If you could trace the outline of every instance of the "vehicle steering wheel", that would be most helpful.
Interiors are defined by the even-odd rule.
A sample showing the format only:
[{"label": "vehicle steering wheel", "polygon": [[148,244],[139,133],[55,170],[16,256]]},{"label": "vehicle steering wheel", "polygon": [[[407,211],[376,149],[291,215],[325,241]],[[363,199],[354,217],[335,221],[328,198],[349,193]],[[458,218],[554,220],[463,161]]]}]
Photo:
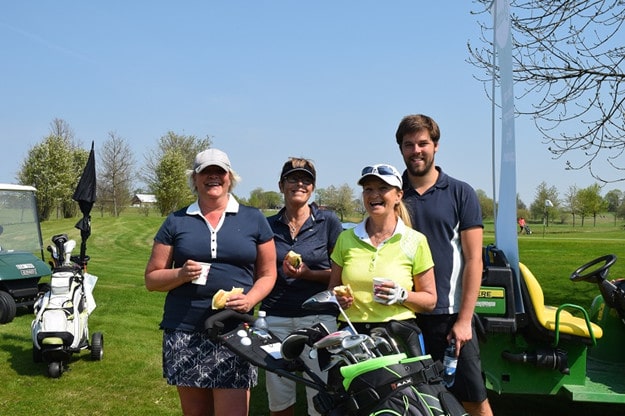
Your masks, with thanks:
[{"label": "vehicle steering wheel", "polygon": [[[616,262],[617,258],[614,254],[608,254],[595,259],[587,263],[580,267],[571,274],[570,280],[574,282],[585,280],[594,283],[598,283],[606,278],[610,267]],[[582,274],[599,263],[604,263],[602,266],[589,272]]]}]

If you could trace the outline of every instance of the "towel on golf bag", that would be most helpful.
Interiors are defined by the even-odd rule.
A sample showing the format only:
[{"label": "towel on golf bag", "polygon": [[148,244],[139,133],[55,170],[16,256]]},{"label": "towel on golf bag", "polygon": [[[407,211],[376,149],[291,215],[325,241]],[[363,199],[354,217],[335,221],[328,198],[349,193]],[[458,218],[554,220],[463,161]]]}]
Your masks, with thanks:
[{"label": "towel on golf bag", "polygon": [[405,353],[391,356],[385,356],[341,368],[341,373],[344,378],[343,385],[348,394],[347,409],[349,415],[358,416],[370,415],[443,416],[462,416],[467,414],[458,400],[448,391],[441,378],[442,366],[441,362],[434,362],[429,355],[406,358]]}]

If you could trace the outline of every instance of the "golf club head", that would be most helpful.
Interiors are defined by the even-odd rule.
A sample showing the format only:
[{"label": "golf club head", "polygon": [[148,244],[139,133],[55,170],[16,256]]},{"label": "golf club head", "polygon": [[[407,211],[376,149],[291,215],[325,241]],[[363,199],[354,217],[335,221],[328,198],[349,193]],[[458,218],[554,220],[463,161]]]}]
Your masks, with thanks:
[{"label": "golf club head", "polygon": [[358,333],[349,319],[345,312],[336,298],[335,294],[330,290],[325,290],[314,295],[306,300],[302,304],[302,308],[310,310],[323,310],[330,306],[338,310],[339,311],[354,334]]},{"label": "golf club head", "polygon": [[340,345],[343,339],[351,335],[350,331],[341,330],[330,334],[322,338],[313,344],[313,348],[318,349],[331,347],[336,345]]},{"label": "golf club head", "polygon": [[291,334],[286,337],[281,344],[281,350],[280,348],[281,355],[285,360],[289,360],[291,361],[297,359],[301,355],[308,340],[308,336],[304,334],[299,334]]},{"label": "golf club head", "polygon": [[71,254],[76,245],[76,241],[74,240],[68,240],[68,241],[64,243],[64,252],[65,264],[69,264],[70,260]]},{"label": "golf club head", "polygon": [[375,327],[370,331],[372,337],[376,337],[380,339],[384,339],[392,350],[392,353],[396,354],[400,353],[399,347],[396,341],[389,333],[384,327]]},{"label": "golf club head", "polygon": [[303,309],[313,310],[326,309],[330,305],[334,305],[337,309],[341,307],[340,306],[333,292],[329,290],[325,290],[314,295],[306,300],[302,304]]},{"label": "golf club head", "polygon": [[360,346],[364,343],[367,337],[366,335],[361,334],[358,334],[354,335],[350,335],[346,337],[341,340],[341,346],[345,349],[351,350],[351,349],[355,347]]},{"label": "golf club head", "polygon": [[59,264],[65,263],[64,262],[64,247],[65,243],[69,240],[66,234],[58,234],[60,235],[55,235],[52,237],[52,241],[56,248],[56,251],[58,255]]},{"label": "golf club head", "polygon": [[386,338],[372,333],[371,336],[375,344],[374,349],[379,352],[381,356],[395,354],[399,353],[389,342]]},{"label": "golf club head", "polygon": [[341,354],[333,354],[327,364],[320,369],[323,371],[327,371],[337,365],[342,363],[345,365],[349,365],[353,363],[345,356]]}]

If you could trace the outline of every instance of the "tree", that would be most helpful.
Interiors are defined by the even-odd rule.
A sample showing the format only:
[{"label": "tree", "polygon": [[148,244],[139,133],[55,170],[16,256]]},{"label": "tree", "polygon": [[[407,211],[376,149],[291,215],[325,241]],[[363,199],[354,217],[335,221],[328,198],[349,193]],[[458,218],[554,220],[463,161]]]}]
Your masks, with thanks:
[{"label": "tree", "polygon": [[[161,186],[158,183],[159,179],[156,172],[164,157],[171,151],[176,151],[181,157],[186,170],[191,168],[196,154],[210,147],[212,142],[209,136],[203,139],[199,139],[194,136],[179,135],[170,131],[159,139],[157,147],[149,152],[145,156],[145,167],[139,176],[143,180],[150,190],[154,191]],[[182,173],[184,176],[184,169]]]},{"label": "tree", "polygon": [[120,137],[114,132],[108,132],[109,138],[104,142],[99,153],[98,186],[99,199],[109,210],[116,218],[129,204],[132,196],[131,191],[133,184],[134,158],[132,151],[127,141]]},{"label": "tree", "polygon": [[619,190],[615,189],[616,190],[611,190],[604,195],[604,200],[607,211],[612,213],[614,216],[614,220],[615,226],[617,219],[617,212],[622,200],[623,196],[623,192]]},{"label": "tree", "polygon": [[[536,190],[534,202],[530,206],[530,212],[533,218],[542,218],[545,222],[551,215],[552,219],[558,211],[560,205],[557,188],[553,186],[549,187],[544,181],[539,184]],[[552,204],[552,206],[548,206],[547,200]]]},{"label": "tree", "polygon": [[325,189],[321,188],[316,190],[317,202],[320,206],[324,206],[335,211],[339,216],[342,222],[344,220],[344,216],[349,213],[354,211],[356,208],[353,203],[353,191],[346,183],[337,188],[333,185]]},{"label": "tree", "polygon": [[517,192],[516,200],[517,216],[518,218],[522,217],[526,219],[530,219],[530,212],[527,207],[526,205],[521,199],[518,193]]},{"label": "tree", "polygon": [[492,198],[489,198],[485,191],[477,188],[476,192],[480,205],[482,213],[482,219],[489,218],[494,218],[494,206]]},{"label": "tree", "polygon": [[575,219],[577,213],[581,212],[581,209],[579,201],[578,196],[579,191],[576,185],[571,185],[568,189],[565,195],[565,203],[571,213],[573,220],[573,228],[575,225]]},{"label": "tree", "polygon": [[261,188],[256,188],[250,192],[250,197],[248,203],[251,206],[261,209],[275,209],[281,207],[283,204],[283,200],[282,196],[279,192],[273,191],[265,191]]},{"label": "tree", "polygon": [[74,142],[72,130],[64,120],[54,119],[50,126],[51,134],[30,149],[27,157],[23,162],[17,177],[20,183],[33,186],[37,188],[39,215],[42,221],[50,218],[54,210],[59,210],[64,218],[69,218],[75,215],[78,211],[76,203],[72,199],[73,192],[88,157],[88,151],[79,148]]},{"label": "tree", "polygon": [[[550,152],[558,159],[567,153],[566,169],[588,169],[593,177],[603,183],[625,180],[620,173],[625,167],[625,125],[624,121],[625,109],[625,48],[622,41],[623,35],[618,35],[625,21],[625,2],[621,0],[596,1],[580,0],[510,0],[515,89],[517,94],[516,112],[532,118]],[[485,73],[480,79],[489,86],[494,73],[497,78],[497,71],[493,71],[492,26],[492,15],[487,12],[493,0],[475,0],[486,7],[480,12],[485,20],[479,23],[482,29],[479,42],[486,46],[478,47],[468,44],[471,63]],[[613,169],[609,172],[600,165],[605,164]],[[485,85],[487,94],[491,89]]]},{"label": "tree", "polygon": [[596,225],[596,217],[597,213],[601,212],[605,207],[603,199],[600,194],[601,187],[596,183],[586,188],[581,189],[578,193],[578,198],[583,228],[585,215],[593,215],[593,226]]},{"label": "tree", "polygon": [[191,203],[195,198],[188,185],[187,178],[185,172],[189,165],[184,155],[177,150],[171,149],[163,155],[155,169],[155,178],[153,190],[157,201],[156,205],[162,215],[167,215],[175,210]]}]

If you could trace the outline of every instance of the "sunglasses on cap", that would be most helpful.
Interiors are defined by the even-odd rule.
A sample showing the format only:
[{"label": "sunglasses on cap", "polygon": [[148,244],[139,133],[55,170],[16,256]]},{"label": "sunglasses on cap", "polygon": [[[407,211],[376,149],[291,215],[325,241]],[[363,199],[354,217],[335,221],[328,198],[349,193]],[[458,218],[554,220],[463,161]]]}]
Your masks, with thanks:
[{"label": "sunglasses on cap", "polygon": [[362,176],[370,174],[389,175],[399,177],[399,174],[394,167],[389,165],[381,164],[379,165],[371,166],[367,166],[362,170],[361,175]]}]

